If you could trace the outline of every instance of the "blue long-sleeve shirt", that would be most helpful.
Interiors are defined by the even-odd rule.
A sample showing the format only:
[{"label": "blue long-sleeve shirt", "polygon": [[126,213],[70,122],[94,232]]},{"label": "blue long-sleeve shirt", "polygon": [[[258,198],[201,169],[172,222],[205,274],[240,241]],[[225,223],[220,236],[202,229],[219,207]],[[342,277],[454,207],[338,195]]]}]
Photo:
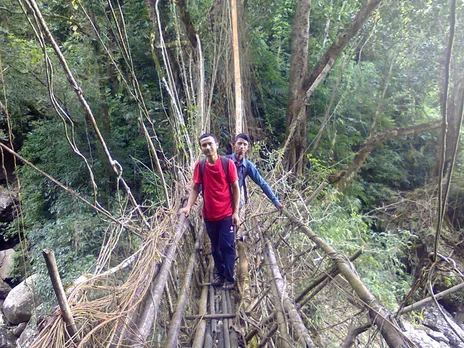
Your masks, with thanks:
[{"label": "blue long-sleeve shirt", "polygon": [[246,197],[246,186],[245,179],[247,175],[260,187],[267,197],[271,200],[274,205],[278,205],[280,203],[278,199],[270,187],[267,183],[262,177],[253,163],[244,158],[239,163],[234,154],[228,156],[236,165],[240,190],[241,193],[240,206],[242,206],[244,202],[243,203],[242,197]]}]

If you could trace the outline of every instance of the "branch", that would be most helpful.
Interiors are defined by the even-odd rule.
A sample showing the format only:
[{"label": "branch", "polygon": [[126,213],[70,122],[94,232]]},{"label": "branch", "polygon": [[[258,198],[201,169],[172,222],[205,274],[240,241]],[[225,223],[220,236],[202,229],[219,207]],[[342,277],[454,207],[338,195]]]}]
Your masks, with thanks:
[{"label": "branch", "polygon": [[338,183],[339,189],[343,190],[346,186],[346,185],[352,181],[355,175],[362,166],[367,158],[372,152],[376,146],[395,137],[416,135],[431,130],[438,129],[441,125],[441,121],[431,121],[433,122],[424,123],[407,127],[390,129],[384,132],[375,134],[370,136],[365,140],[353,161],[348,167],[343,175],[339,175],[339,185]]},{"label": "branch", "polygon": [[0,6],[0,11],[4,11],[14,14],[22,14],[22,12],[20,11],[15,11],[8,8],[4,6]]},{"label": "branch", "polygon": [[[429,303],[434,301],[433,297],[431,296],[430,296],[411,305],[403,308],[403,309],[399,311],[398,315],[402,315],[412,311],[417,310],[422,307]],[[457,285],[439,293],[435,295],[436,300],[439,300],[455,292],[464,288],[464,283],[460,283],[462,284]]]},{"label": "branch", "polygon": [[354,328],[350,328],[349,332],[344,341],[341,347],[342,348],[349,348],[353,345],[354,341],[355,338],[360,334],[368,330],[372,325],[373,324],[367,323],[369,324],[364,324],[358,327]]},{"label": "branch", "polygon": [[99,206],[93,204],[84,198],[78,193],[72,189],[67,187],[63,184],[48,174],[41,170],[16,152],[11,149],[4,144],[0,143],[0,148],[8,152],[36,171],[42,176],[46,178],[52,182],[56,185],[64,190],[93,209],[97,212],[102,214],[112,221],[126,228],[136,235],[140,236],[140,234],[136,231],[115,218],[106,210]]},{"label": "branch", "polygon": [[343,31],[339,35],[335,41],[322,57],[321,57],[316,65],[312,70],[310,74],[303,82],[303,88],[308,91],[314,91],[317,86],[314,86],[318,78],[327,66],[332,66],[336,59],[340,54],[349,42],[358,32],[381,1],[382,0],[368,0],[364,7],[359,11],[351,23],[347,25]]}]

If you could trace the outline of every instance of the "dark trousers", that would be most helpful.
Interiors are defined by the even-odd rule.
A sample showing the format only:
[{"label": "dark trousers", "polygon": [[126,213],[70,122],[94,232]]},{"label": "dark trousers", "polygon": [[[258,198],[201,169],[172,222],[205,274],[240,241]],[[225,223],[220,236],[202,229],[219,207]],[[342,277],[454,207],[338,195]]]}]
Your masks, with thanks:
[{"label": "dark trousers", "polygon": [[233,282],[234,280],[233,273],[234,275],[235,253],[235,228],[232,223],[232,218],[230,216],[218,221],[205,221],[206,228],[211,242],[213,259],[215,264],[216,272],[228,282]]}]

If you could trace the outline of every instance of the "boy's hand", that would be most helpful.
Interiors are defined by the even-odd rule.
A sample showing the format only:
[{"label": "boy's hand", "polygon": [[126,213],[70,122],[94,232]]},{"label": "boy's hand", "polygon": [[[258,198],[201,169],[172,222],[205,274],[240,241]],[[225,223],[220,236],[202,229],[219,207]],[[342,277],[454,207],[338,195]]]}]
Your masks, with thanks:
[{"label": "boy's hand", "polygon": [[180,209],[179,208],[178,215],[182,215],[180,214],[185,213],[186,216],[188,216],[190,211],[190,208],[188,207],[184,207]]},{"label": "boy's hand", "polygon": [[232,224],[236,226],[240,225],[239,224],[239,222],[238,213],[233,213],[232,218]]}]

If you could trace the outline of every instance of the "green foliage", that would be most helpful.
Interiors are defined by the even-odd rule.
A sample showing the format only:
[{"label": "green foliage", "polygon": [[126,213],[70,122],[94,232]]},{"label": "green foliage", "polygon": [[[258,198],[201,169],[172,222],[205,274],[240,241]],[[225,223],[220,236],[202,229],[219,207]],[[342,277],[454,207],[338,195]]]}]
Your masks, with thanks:
[{"label": "green foliage", "polygon": [[411,276],[407,273],[404,261],[404,256],[412,247],[417,237],[408,231],[382,232],[375,232],[370,229],[371,219],[360,213],[363,207],[362,201],[340,194],[335,191],[326,190],[324,195],[320,196],[317,203],[312,205],[312,215],[311,226],[326,242],[334,246],[334,248],[345,255],[350,255],[360,248],[364,250],[360,260],[356,262],[356,268],[365,284],[379,300],[389,308],[393,309],[397,306],[397,302],[406,295],[412,281]]},{"label": "green foliage", "polygon": [[[63,134],[62,126],[55,121],[40,121],[35,124],[35,130],[30,134],[21,151],[22,155],[41,169],[68,187],[88,189],[89,176],[81,160],[70,149]],[[23,165],[19,174],[23,184],[23,199],[22,203],[25,214],[24,218],[27,226],[34,226],[37,222],[41,223],[49,219],[74,211],[73,205],[69,199],[63,202],[60,198],[69,197],[69,195],[41,176],[32,168]]]},{"label": "green foliage", "polygon": [[101,247],[104,235],[104,229],[102,221],[92,213],[77,213],[69,214],[35,227],[27,231],[27,236],[31,247],[29,253],[31,268],[32,273],[43,275],[37,286],[38,293],[45,299],[45,302],[54,302],[53,288],[49,280],[47,271],[42,253],[42,249],[51,249],[54,251],[56,260],[62,281],[65,285],[73,281],[83,274],[91,272],[94,266],[94,262],[98,254]]},{"label": "green foliage", "polygon": [[363,259],[358,265],[357,269],[366,285],[387,308],[393,311],[398,308],[398,304],[407,294],[412,284],[412,275],[407,272],[407,266],[404,261],[404,255],[413,249],[417,236],[408,231],[403,230],[399,230],[394,232],[375,232],[370,234],[367,241],[370,247],[361,258]]}]

